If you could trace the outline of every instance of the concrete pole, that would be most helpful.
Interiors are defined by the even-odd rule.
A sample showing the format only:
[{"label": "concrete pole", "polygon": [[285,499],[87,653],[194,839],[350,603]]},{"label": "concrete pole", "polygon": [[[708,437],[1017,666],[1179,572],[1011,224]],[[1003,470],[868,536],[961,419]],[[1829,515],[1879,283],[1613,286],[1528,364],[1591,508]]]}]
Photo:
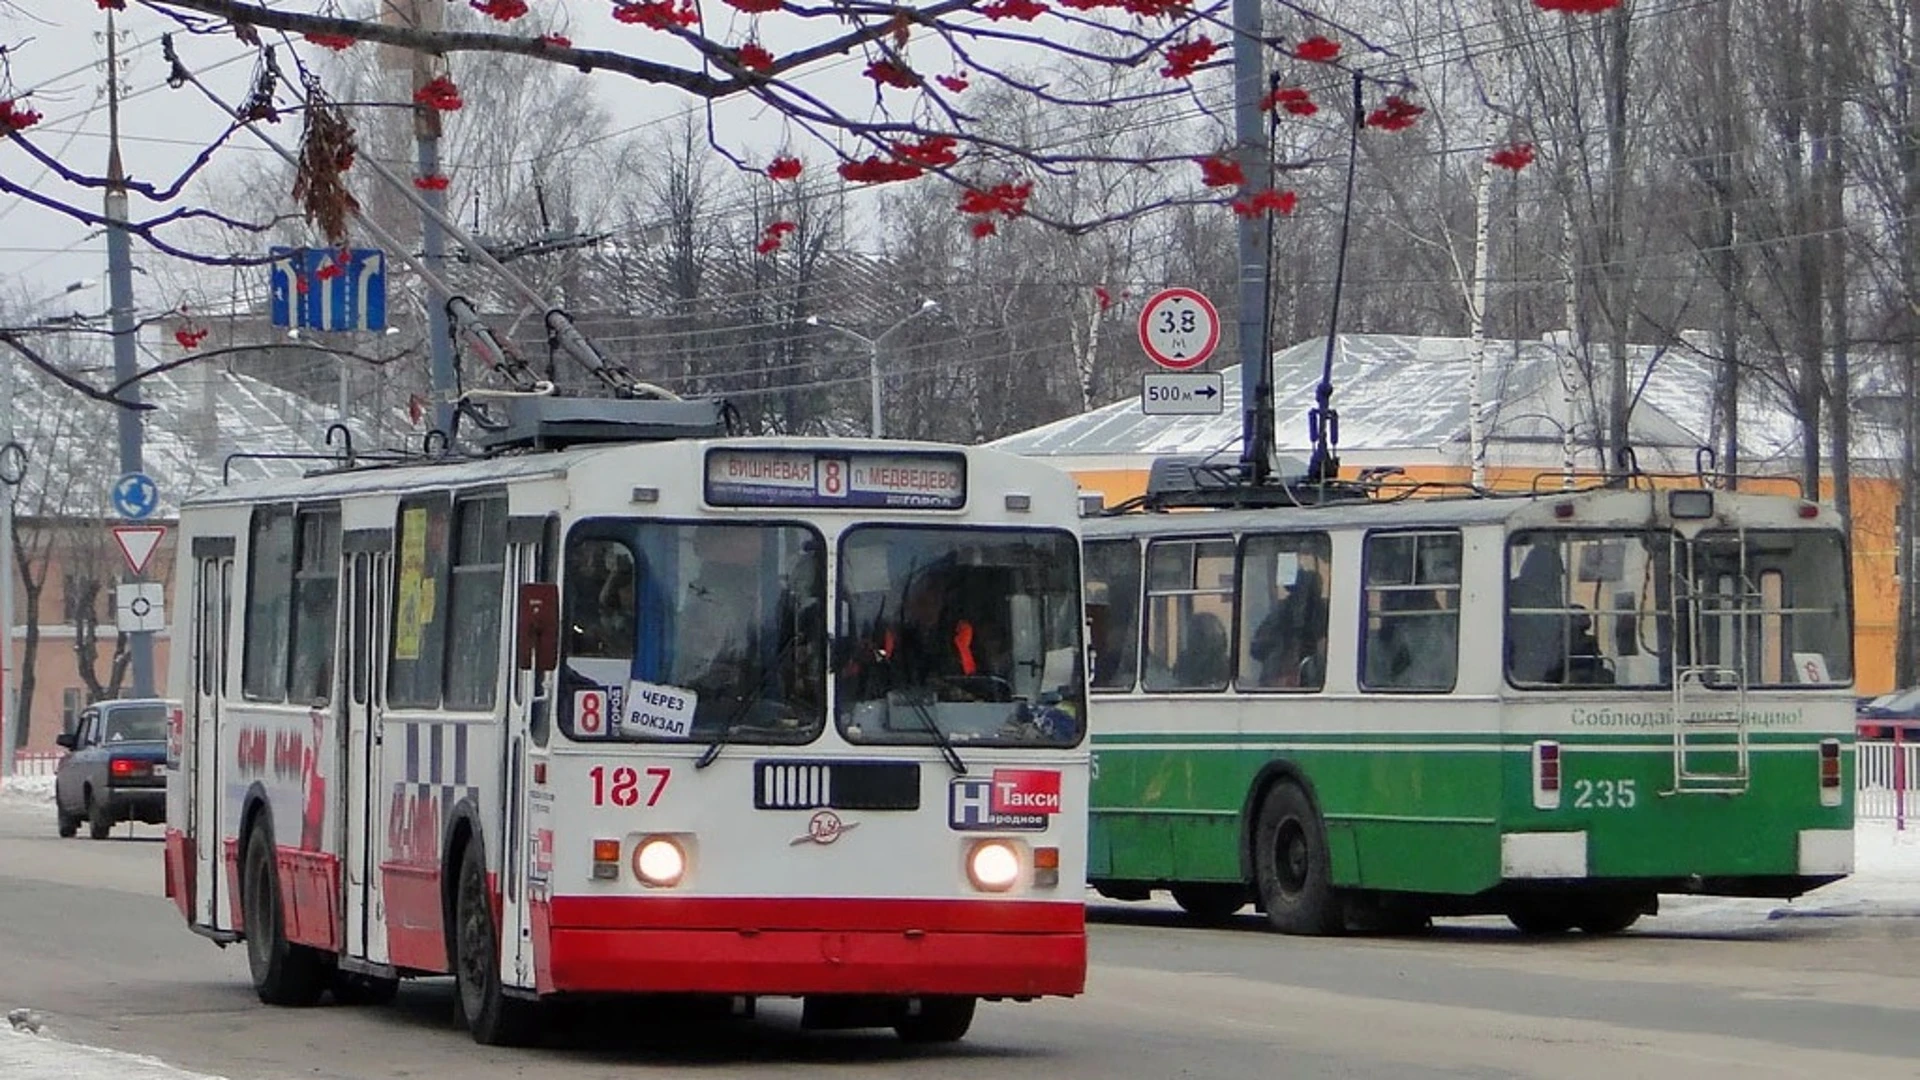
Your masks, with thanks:
[{"label": "concrete pole", "polygon": [[[445,282],[445,234],[440,222],[445,213],[445,192],[437,189],[421,192],[425,205],[422,215],[422,257],[429,270],[429,300],[427,306],[433,427],[451,435],[453,427],[453,398],[456,381],[451,333],[446,306],[448,296],[434,288],[431,282]],[[414,104],[417,176],[434,176],[440,173],[438,144],[442,133],[440,113],[425,104]],[[436,76],[435,57],[425,52],[413,52],[412,85],[415,94]],[[417,2],[413,13],[415,25],[423,25],[424,14]]]},{"label": "concrete pole", "polygon": [[[114,20],[110,9],[107,34],[110,141],[105,213],[107,220],[108,275],[115,381],[126,385],[120,396],[132,404],[141,400],[140,384],[129,382],[138,372],[135,309],[128,214],[128,201],[118,143],[119,76]],[[120,475],[143,472],[143,430],[140,412],[122,407],[117,416]],[[154,697],[153,634],[150,630],[130,633],[132,692],[135,697]],[[128,583],[140,581],[139,575],[127,574]]]},{"label": "concrete pole", "polygon": [[[1241,217],[1237,230],[1239,277],[1237,327],[1242,386],[1243,432],[1241,461],[1245,477],[1256,484],[1265,479],[1272,456],[1273,421],[1266,337],[1267,293],[1267,216]],[[1233,0],[1234,47],[1232,51],[1235,95],[1234,114],[1238,159],[1246,179],[1242,196],[1267,186],[1270,170],[1265,124],[1259,107],[1264,87],[1262,0]]]}]

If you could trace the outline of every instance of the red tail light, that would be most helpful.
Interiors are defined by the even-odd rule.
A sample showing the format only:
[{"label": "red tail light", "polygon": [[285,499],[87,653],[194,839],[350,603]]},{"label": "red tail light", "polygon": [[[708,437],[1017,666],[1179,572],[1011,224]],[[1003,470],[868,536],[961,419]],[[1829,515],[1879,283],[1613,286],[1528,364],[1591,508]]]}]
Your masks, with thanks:
[{"label": "red tail light", "polygon": [[111,759],[109,768],[111,775],[116,778],[137,778],[151,775],[151,765],[147,762],[123,758]]},{"label": "red tail light", "polygon": [[1828,739],[1820,743],[1820,787],[1825,788],[1840,788],[1842,777],[1840,747],[1838,740]]},{"label": "red tail light", "polygon": [[1533,743],[1531,756],[1533,787],[1533,806],[1539,810],[1558,810],[1561,804],[1561,771],[1562,761],[1561,746],[1558,742],[1541,740]]}]

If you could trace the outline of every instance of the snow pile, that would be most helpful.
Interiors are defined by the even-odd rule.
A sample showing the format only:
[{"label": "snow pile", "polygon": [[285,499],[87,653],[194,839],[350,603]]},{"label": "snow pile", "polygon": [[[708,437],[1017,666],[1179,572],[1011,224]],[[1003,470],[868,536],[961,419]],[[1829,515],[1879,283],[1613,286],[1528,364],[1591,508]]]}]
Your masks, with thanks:
[{"label": "snow pile", "polygon": [[50,775],[29,776],[16,776],[0,779],[0,804],[38,807],[53,801],[55,777]]},{"label": "snow pile", "polygon": [[0,1025],[0,1076],[10,1080],[220,1080],[214,1077],[175,1069],[154,1058],[62,1042]]}]

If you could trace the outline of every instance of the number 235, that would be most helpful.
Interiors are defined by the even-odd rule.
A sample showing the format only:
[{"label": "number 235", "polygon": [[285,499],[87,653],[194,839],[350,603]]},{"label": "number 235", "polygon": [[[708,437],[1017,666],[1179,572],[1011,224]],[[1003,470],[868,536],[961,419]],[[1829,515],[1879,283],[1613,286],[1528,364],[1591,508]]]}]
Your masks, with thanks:
[{"label": "number 235", "polygon": [[1636,788],[1634,779],[1602,780],[1577,779],[1573,783],[1574,799],[1573,804],[1576,809],[1626,809],[1636,806]]}]

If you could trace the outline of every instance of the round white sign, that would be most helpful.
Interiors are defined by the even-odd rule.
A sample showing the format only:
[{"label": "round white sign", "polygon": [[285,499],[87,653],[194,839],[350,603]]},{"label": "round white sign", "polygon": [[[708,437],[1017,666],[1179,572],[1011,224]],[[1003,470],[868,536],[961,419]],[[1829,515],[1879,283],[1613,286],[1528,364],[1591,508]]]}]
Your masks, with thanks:
[{"label": "round white sign", "polygon": [[1149,298],[1142,310],[1139,321],[1139,337],[1144,350],[1155,363],[1170,370],[1183,371],[1196,367],[1205,361],[1219,344],[1220,320],[1217,310],[1204,295],[1193,289],[1177,287],[1163,290]]}]

